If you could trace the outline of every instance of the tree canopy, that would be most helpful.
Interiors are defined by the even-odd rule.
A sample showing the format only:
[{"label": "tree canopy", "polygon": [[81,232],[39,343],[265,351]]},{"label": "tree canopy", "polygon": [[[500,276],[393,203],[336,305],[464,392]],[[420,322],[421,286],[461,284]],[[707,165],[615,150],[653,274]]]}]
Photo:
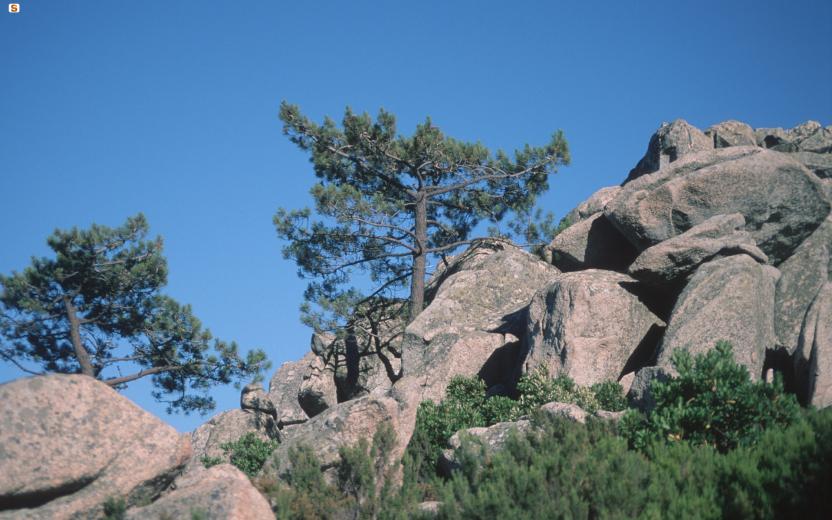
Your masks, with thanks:
[{"label": "tree canopy", "polygon": [[118,387],[148,375],[152,378],[154,398],[168,404],[168,411],[205,411],[213,409],[215,402],[206,392],[211,386],[255,378],[269,365],[262,350],[251,350],[243,360],[235,343],[215,339],[193,314],[190,308],[159,292],[167,282],[167,265],[162,253],[162,239],[146,240],[148,225],[144,215],[130,217],[121,227],[113,228],[93,224],[90,229],[56,230],[46,241],[55,254],[54,258],[33,258],[31,264],[22,271],[0,276],[0,356],[27,373],[81,373],[101,380],[111,386]]},{"label": "tree canopy", "polygon": [[[526,145],[511,156],[500,150],[494,153],[481,144],[461,141],[447,136],[428,118],[409,136],[398,135],[394,115],[381,109],[374,121],[368,114],[356,114],[347,108],[340,126],[328,117],[320,125],[306,118],[297,106],[283,102],[280,111],[284,134],[302,150],[309,153],[318,180],[310,190],[316,207],[295,210],[279,209],[274,219],[279,237],[288,241],[283,254],[297,263],[300,275],[312,280],[305,293],[304,321],[317,329],[334,329],[362,303],[378,298],[399,302],[411,321],[423,309],[425,280],[429,261],[438,260],[472,242],[471,234],[480,222],[497,223],[511,213],[530,214],[537,196],[548,188],[548,176],[570,161],[567,143],[561,131],[554,133],[547,145],[536,147]],[[353,286],[356,273],[365,277],[374,288],[368,293]],[[407,297],[395,300],[406,292]]]}]

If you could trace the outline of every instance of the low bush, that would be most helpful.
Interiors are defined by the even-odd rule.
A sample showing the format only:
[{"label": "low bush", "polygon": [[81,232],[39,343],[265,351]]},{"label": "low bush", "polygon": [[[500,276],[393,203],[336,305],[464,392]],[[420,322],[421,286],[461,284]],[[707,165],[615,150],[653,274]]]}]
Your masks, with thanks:
[{"label": "low bush", "polygon": [[752,445],[765,430],[774,426],[787,426],[796,420],[801,412],[794,395],[785,393],[779,377],[772,383],[752,382],[745,367],[734,362],[731,345],[720,341],[713,350],[694,358],[685,350],[680,349],[673,352],[672,363],[679,375],[664,382],[655,380],[650,388],[656,402],[655,408],[646,416],[632,410],[622,421],[622,433],[629,439],[631,446],[643,450],[649,443],[686,440],[692,443],[711,445],[722,453],[741,445]]},{"label": "low bush", "polygon": [[512,421],[532,414],[543,404],[554,401],[576,404],[591,412],[603,409],[614,411],[622,410],[626,404],[622,388],[617,383],[610,381],[587,388],[576,384],[568,377],[562,376],[552,379],[545,370],[541,368],[521,377],[516,386],[518,396],[517,400],[502,396],[487,397],[485,383],[477,377],[456,377],[450,383],[446,391],[445,399],[439,404],[428,401],[421,403],[417,415],[415,432],[408,447],[409,460],[417,465],[416,471],[421,481],[428,482],[435,476],[437,462],[442,449],[446,448],[449,438],[459,430],[475,427],[489,426],[499,422]]},{"label": "low bush", "polygon": [[[258,438],[254,432],[249,432],[242,436],[236,441],[221,444],[221,448],[225,454],[229,456],[229,462],[245,473],[250,477],[254,477],[277,446],[277,442],[273,441],[265,441]],[[215,457],[205,456],[200,459],[204,467],[208,468],[223,462],[222,457]]]}]

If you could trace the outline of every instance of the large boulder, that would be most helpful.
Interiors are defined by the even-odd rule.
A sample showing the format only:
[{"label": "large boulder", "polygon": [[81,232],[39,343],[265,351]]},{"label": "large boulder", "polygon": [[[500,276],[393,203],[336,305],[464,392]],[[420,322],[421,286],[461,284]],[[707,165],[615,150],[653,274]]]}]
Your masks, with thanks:
[{"label": "large boulder", "polygon": [[273,520],[274,515],[268,502],[252,484],[246,475],[235,467],[228,464],[221,464],[202,471],[191,473],[175,482],[175,489],[150,505],[129,509],[126,515],[126,520],[163,519],[187,519],[196,518],[238,520]]},{"label": "large boulder", "polygon": [[660,170],[669,164],[689,154],[713,149],[713,140],[696,128],[680,118],[670,123],[663,123],[650,139],[646,153],[633,170],[629,174],[624,183],[624,185],[643,175],[649,174]]},{"label": "large boulder", "polygon": [[[417,378],[419,394],[403,396],[418,403],[425,399],[440,400],[450,380],[456,375],[469,376],[480,374],[489,386],[508,381],[517,358],[518,351],[518,337],[524,326],[525,319],[524,310],[538,288],[547,285],[559,272],[556,268],[519,248],[509,245],[492,246],[483,244],[462,255],[442,272],[427,288],[434,290],[431,302],[406,329],[402,346],[403,378]],[[395,384],[399,389],[414,387],[407,382],[403,384]]]},{"label": "large boulder", "polygon": [[128,506],[148,501],[157,497],[181,471],[192,455],[190,440],[106,385],[90,377],[78,375],[52,375],[25,378],[0,385],[0,479],[0,518],[100,518],[103,514],[103,503],[111,497],[122,497]]},{"label": "large boulder", "polygon": [[194,452],[194,456],[188,467],[189,472],[196,468],[202,467],[202,458],[218,458],[225,462],[229,462],[230,456],[222,448],[223,444],[236,441],[248,433],[252,433],[259,439],[265,441],[280,440],[280,434],[273,415],[251,410],[229,410],[215,416],[192,432],[191,437]]},{"label": "large boulder", "polygon": [[249,384],[244,387],[241,393],[241,402],[240,406],[242,410],[269,415],[273,418],[276,418],[277,414],[275,406],[263,389],[262,385],[258,382]]},{"label": "large boulder", "polygon": [[819,408],[827,407],[832,405],[832,282],[827,282],[819,291],[813,301],[806,315],[797,351],[795,357],[796,378],[798,386],[798,394],[805,403],[813,405]]},{"label": "large boulder", "polygon": [[756,245],[750,233],[744,229],[746,219],[740,214],[736,213],[729,215],[719,215],[712,217],[682,233],[647,249],[638,256],[630,266],[628,272],[636,279],[656,285],[672,283],[685,278],[702,264],[714,258],[742,254],[746,254],[762,263],[766,263],[768,258]]},{"label": "large boulder", "polygon": [[277,414],[277,424],[280,429],[307,421],[309,417],[301,406],[298,398],[299,390],[304,378],[317,355],[313,352],[308,352],[301,360],[294,362],[286,362],[279,368],[271,379],[268,394],[269,399],[274,403]]},{"label": "large boulder", "polygon": [[737,255],[711,261],[699,267],[693,275],[675,305],[659,348],[657,366],[671,367],[671,353],[677,349],[684,349],[694,354],[703,353],[713,348],[718,341],[724,340],[733,344],[735,360],[746,367],[754,380],[762,376],[766,350],[774,348],[774,286],[779,273],[773,267],[763,266],[747,255]]},{"label": "large boulder", "polygon": [[605,215],[640,251],[682,233],[716,215],[739,213],[745,218],[746,227],[757,245],[775,265],[783,261],[823,222],[831,209],[820,180],[799,163],[784,154],[754,147],[732,147],[688,155],[653,174],[641,177],[627,184],[606,206]]},{"label": "large boulder", "polygon": [[602,188],[598,190],[568,213],[564,218],[567,226],[574,224],[591,216],[603,211],[607,203],[621,190],[621,186],[611,186]]},{"label": "large boulder", "polygon": [[723,148],[731,146],[756,146],[756,141],[753,130],[748,124],[733,120],[729,120],[710,127],[705,131],[705,135],[713,139],[713,148]]},{"label": "large boulder", "polygon": [[661,330],[665,324],[642,302],[638,294],[636,280],[626,275],[600,269],[561,274],[545,288],[536,294],[530,304],[527,316],[527,328],[524,341],[524,370],[528,372],[544,366],[550,375],[567,375],[580,385],[590,385],[608,380],[614,380],[651,359]]},{"label": "large boulder", "polygon": [[314,417],[325,410],[334,406],[338,403],[334,371],[327,366],[322,357],[316,356],[310,359],[310,364],[302,380],[298,393],[298,400],[301,407],[309,417]]},{"label": "large boulder", "polygon": [[605,269],[623,272],[639,253],[628,241],[609,221],[603,214],[599,212],[586,218],[560,232],[548,246],[551,256],[551,262],[559,269],[563,271],[572,271],[590,268]]},{"label": "large boulder", "polygon": [[777,339],[777,346],[791,354],[797,349],[799,337],[808,308],[822,286],[832,279],[832,215],[830,215],[819,228],[801,244],[789,258],[777,267],[783,273],[777,283],[775,301],[775,328]]},{"label": "large boulder", "polygon": [[398,433],[398,402],[388,397],[379,395],[362,397],[341,403],[329,409],[294,428],[290,437],[279,445],[266,462],[260,472],[263,477],[285,478],[291,467],[289,451],[300,446],[309,446],[321,464],[321,469],[329,479],[334,479],[336,467],[340,459],[338,450],[343,446],[354,446],[362,439],[371,440],[379,427],[386,423]]}]

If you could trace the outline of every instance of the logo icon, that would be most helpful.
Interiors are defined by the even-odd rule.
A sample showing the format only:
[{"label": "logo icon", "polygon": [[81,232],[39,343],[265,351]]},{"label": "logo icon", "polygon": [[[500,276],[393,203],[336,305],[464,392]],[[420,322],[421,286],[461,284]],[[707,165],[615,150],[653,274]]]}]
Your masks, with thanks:
[{"label": "logo icon", "polygon": [[15,13],[15,14],[20,12],[20,4],[18,3],[10,3],[8,7],[9,13]]}]

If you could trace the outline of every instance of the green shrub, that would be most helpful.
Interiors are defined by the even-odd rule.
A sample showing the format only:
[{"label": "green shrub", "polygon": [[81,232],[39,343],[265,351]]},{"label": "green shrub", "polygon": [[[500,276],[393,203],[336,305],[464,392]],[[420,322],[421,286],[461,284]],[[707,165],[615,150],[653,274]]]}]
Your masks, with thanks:
[{"label": "green shrub", "polygon": [[552,379],[543,367],[520,378],[517,384],[518,400],[502,396],[487,397],[485,383],[477,377],[455,377],[448,386],[444,400],[439,404],[428,401],[421,403],[417,413],[416,428],[407,449],[411,463],[416,465],[420,481],[429,482],[436,473],[436,465],[442,449],[446,448],[450,437],[460,430],[475,427],[489,426],[503,421],[514,421],[523,416],[531,415],[543,404],[554,401],[577,404],[591,413],[603,408],[615,411],[622,410],[626,402],[620,385],[612,381],[599,384],[589,388],[579,386],[565,375]]},{"label": "green shrub", "polygon": [[207,455],[200,458],[201,462],[205,468],[209,468],[217,465],[223,463],[223,459],[220,457],[212,457]]},{"label": "green shrub", "polygon": [[[258,438],[254,432],[248,432],[236,441],[221,444],[221,447],[225,454],[230,456],[229,459],[231,463],[250,477],[254,477],[277,446],[277,442],[273,441],[264,441]],[[209,467],[222,462],[221,458],[215,457],[203,457],[202,462],[205,467]]]},{"label": "green shrub", "polygon": [[713,350],[692,358],[688,351],[680,349],[673,353],[672,362],[679,375],[664,382],[655,380],[650,388],[656,402],[655,408],[645,417],[634,411],[627,414],[622,422],[622,431],[634,447],[643,449],[652,442],[660,441],[667,442],[687,440],[693,443],[711,445],[723,453],[740,445],[753,444],[766,429],[776,425],[786,426],[798,418],[800,409],[794,396],[785,393],[779,377],[773,384],[751,381],[746,368],[734,362],[731,345],[720,341]]},{"label": "green shrub", "polygon": [[629,449],[626,439],[615,434],[610,425],[599,421],[589,421],[586,426],[566,420],[539,416],[535,419],[540,430],[510,436],[503,450],[485,457],[478,450],[463,445],[461,457],[466,462],[448,483],[439,483],[442,506],[439,518],[671,518],[719,519],[724,518],[830,518],[832,509],[832,409],[821,412],[812,411],[789,426],[775,425],[763,433],[754,446],[741,446],[724,454],[710,445],[699,445],[686,441],[650,444],[644,453]]},{"label": "green shrub", "polygon": [[103,504],[104,514],[104,520],[122,520],[125,518],[127,506],[125,500],[122,498],[109,497]]}]

